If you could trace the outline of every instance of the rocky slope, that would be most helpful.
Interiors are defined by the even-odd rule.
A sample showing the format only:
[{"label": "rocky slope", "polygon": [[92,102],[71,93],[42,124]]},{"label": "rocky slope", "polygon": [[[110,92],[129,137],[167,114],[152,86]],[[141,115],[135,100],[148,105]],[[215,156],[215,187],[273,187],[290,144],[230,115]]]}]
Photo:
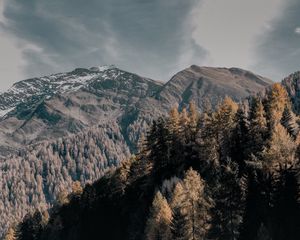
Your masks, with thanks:
[{"label": "rocky slope", "polygon": [[191,100],[195,101],[199,108],[203,107],[203,104],[208,101],[214,106],[223,99],[226,95],[237,101],[262,90],[273,82],[272,81],[248,71],[237,68],[224,68],[202,67],[192,65],[191,67],[184,70],[175,75],[167,84],[165,84],[162,90],[159,94],[161,101],[166,102],[170,105],[177,103],[181,105],[187,104]]},{"label": "rocky slope", "polygon": [[295,113],[300,114],[300,72],[296,72],[286,77],[282,82],[282,83],[285,87],[291,99],[293,106],[294,109],[293,109]]},{"label": "rocky slope", "polygon": [[151,121],[161,115],[165,115],[174,106],[184,107],[190,100],[194,100],[200,110],[207,101],[214,105],[227,95],[234,99],[239,100],[264,89],[271,81],[244,70],[238,69],[211,68],[192,66],[176,74],[170,81],[165,84],[124,71],[112,66],[87,69],[77,69],[69,73],[56,74],[46,77],[32,79],[19,82],[6,92],[0,95],[0,107],[2,114],[0,122],[0,185],[3,190],[0,194],[0,210],[3,214],[0,220],[0,236],[10,223],[23,217],[24,213],[33,208],[46,208],[54,203],[59,192],[65,189],[61,186],[67,186],[65,190],[69,192],[73,181],[80,181],[83,185],[97,179],[111,167],[117,166],[135,150],[138,139],[145,132]]}]

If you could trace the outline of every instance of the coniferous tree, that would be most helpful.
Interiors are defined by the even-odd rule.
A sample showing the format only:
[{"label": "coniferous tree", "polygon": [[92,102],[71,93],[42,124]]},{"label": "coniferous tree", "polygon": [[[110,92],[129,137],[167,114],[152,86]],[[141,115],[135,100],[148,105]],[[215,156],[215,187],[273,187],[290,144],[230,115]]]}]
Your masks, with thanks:
[{"label": "coniferous tree", "polygon": [[40,211],[36,211],[32,216],[29,214],[26,216],[25,217],[23,221],[18,228],[19,230],[18,236],[18,240],[37,240],[41,237],[40,236],[43,226],[43,216],[41,212]]},{"label": "coniferous tree", "polygon": [[268,147],[265,148],[262,153],[263,165],[267,170],[272,171],[284,166],[289,166],[293,164],[295,160],[295,155],[297,147],[295,143],[284,127],[279,123],[274,126],[271,137],[268,143]]},{"label": "coniferous tree", "polygon": [[249,116],[250,125],[249,128],[249,141],[247,145],[248,149],[246,153],[248,159],[251,155],[257,156],[259,155],[263,148],[265,140],[266,140],[267,136],[267,124],[266,115],[263,104],[262,103],[260,99],[256,98],[252,98],[251,102],[251,106]]},{"label": "coniferous tree", "polygon": [[164,177],[168,177],[162,173],[166,173],[165,169],[171,164],[171,155],[170,136],[169,131],[166,125],[167,125],[165,120],[163,118],[159,118],[157,122],[155,120],[152,127],[150,130],[149,136],[147,138],[147,147],[149,151],[149,158],[152,163],[153,161],[153,167],[157,182],[161,182]]},{"label": "coniferous tree", "polygon": [[211,230],[211,235],[213,239],[232,240],[237,240],[239,233],[240,223],[242,222],[243,206],[243,195],[239,177],[238,166],[237,164],[228,159],[227,164],[222,166],[220,174],[220,180],[218,186],[214,191],[215,205],[213,209],[213,226]]},{"label": "coniferous tree", "polygon": [[249,144],[249,123],[247,114],[244,105],[240,105],[236,115],[237,127],[234,129],[232,143],[230,146],[230,151],[232,160],[238,163],[240,168],[240,171],[243,172],[245,167],[245,163],[244,161],[249,158],[249,151],[250,153]]},{"label": "coniferous tree", "polygon": [[172,212],[169,206],[167,201],[162,195],[159,191],[158,191],[155,196],[153,202],[150,212],[150,215],[148,220],[147,223],[145,235],[147,240],[171,240],[172,238],[171,230],[172,216]]},{"label": "coniferous tree", "polygon": [[205,184],[204,182],[198,173],[191,169],[186,172],[185,177],[182,184],[183,190],[182,198],[177,202],[178,205],[173,206],[178,209],[183,219],[182,222],[182,232],[183,240],[198,240],[205,239],[206,236],[210,227],[210,222],[211,218],[210,211],[212,204],[205,192]]},{"label": "coniferous tree", "polygon": [[297,136],[299,132],[299,126],[297,122],[296,116],[295,115],[291,109],[291,107],[285,106],[285,108],[281,119],[281,123],[287,130],[290,135],[295,139]]},{"label": "coniferous tree", "polygon": [[199,116],[196,105],[195,104],[192,100],[189,104],[189,119],[188,126],[190,138],[190,142],[195,142],[197,131],[197,126],[199,118]]},{"label": "coniferous tree", "polygon": [[238,109],[238,105],[229,97],[226,97],[221,104],[217,109],[213,115],[212,119],[214,128],[215,128],[215,136],[216,136],[219,159],[220,162],[226,161],[227,158],[230,154],[230,142],[232,138],[233,131],[236,125],[236,114]]},{"label": "coniferous tree", "polygon": [[245,203],[245,210],[243,216],[242,225],[241,223],[240,229],[239,240],[256,240],[258,232],[260,227],[263,222],[263,216],[261,211],[262,207],[262,202],[261,193],[259,188],[259,184],[257,180],[256,175],[253,171],[252,173],[250,173],[247,179],[247,189],[246,191],[247,195]]},{"label": "coniferous tree", "polygon": [[17,240],[17,235],[15,229],[12,227],[10,227],[5,235],[4,240]]},{"label": "coniferous tree", "polygon": [[300,194],[299,182],[298,178],[299,170],[293,167],[285,168],[280,169],[278,175],[277,187],[275,196],[273,216],[273,240],[279,240],[283,239],[288,240],[293,240],[300,239],[300,231],[299,233],[300,225],[299,221],[300,213],[300,205],[299,200]]},{"label": "coniferous tree", "polygon": [[276,83],[271,86],[271,88],[267,93],[266,105],[266,109],[269,126],[269,130],[271,130],[275,125],[279,123],[282,117],[282,115],[286,106],[290,104],[288,100],[288,95],[284,87],[279,83]]},{"label": "coniferous tree", "polygon": [[173,213],[173,218],[172,225],[171,230],[172,228],[172,236],[174,240],[180,240],[184,239],[184,220],[182,210],[184,199],[185,199],[183,185],[182,187],[182,183],[178,182],[175,187],[174,190],[171,203],[170,205]]}]

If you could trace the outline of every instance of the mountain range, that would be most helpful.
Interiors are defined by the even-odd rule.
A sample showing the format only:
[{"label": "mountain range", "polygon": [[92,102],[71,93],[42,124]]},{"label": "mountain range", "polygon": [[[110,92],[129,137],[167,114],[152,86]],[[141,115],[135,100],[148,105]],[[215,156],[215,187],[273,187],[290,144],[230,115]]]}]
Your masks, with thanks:
[{"label": "mountain range", "polygon": [[[89,69],[79,68],[71,72],[56,74],[50,76],[25,80],[16,83],[9,89],[0,95],[0,181],[3,190],[0,195],[0,209],[2,213],[0,224],[0,232],[4,232],[10,224],[20,219],[29,211],[36,208],[43,209],[51,207],[58,199],[60,192],[66,191],[70,193],[73,181],[80,181],[82,185],[94,181],[103,175],[107,170],[119,166],[122,161],[129,158],[131,154],[135,153],[139,139],[146,134],[147,127],[156,119],[167,114],[172,107],[185,108],[192,100],[200,111],[207,107],[208,102],[213,109],[226,95],[238,102],[247,97],[263,91],[267,87],[271,85],[272,81],[248,71],[236,68],[223,68],[201,67],[193,65],[174,75],[169,82],[164,83],[121,70],[114,66],[94,67]],[[299,79],[299,74],[283,81],[297,107],[298,101],[298,84],[295,79]]]}]

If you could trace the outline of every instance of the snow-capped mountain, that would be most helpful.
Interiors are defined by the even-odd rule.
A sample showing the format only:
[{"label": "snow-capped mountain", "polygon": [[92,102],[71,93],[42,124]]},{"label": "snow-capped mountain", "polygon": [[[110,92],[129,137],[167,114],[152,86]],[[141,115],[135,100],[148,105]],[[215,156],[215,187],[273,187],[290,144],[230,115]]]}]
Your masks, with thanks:
[{"label": "snow-capped mountain", "polygon": [[107,66],[93,67],[89,69],[78,68],[71,72],[54,74],[49,76],[24,80],[16,83],[9,89],[3,93],[0,93],[0,117],[2,117],[15,108],[18,104],[26,102],[30,98],[34,96],[37,97],[43,97],[48,98],[56,94],[61,93],[65,93],[75,91],[86,85],[95,78],[105,78],[113,74],[116,76],[121,73],[115,66],[111,65],[112,66]]}]

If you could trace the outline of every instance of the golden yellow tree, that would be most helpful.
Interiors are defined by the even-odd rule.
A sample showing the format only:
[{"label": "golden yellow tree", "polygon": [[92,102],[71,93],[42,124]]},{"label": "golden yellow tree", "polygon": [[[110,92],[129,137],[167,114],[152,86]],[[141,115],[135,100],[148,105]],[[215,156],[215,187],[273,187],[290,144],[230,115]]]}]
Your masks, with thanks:
[{"label": "golden yellow tree", "polygon": [[171,228],[172,216],[172,212],[165,197],[163,197],[161,193],[158,191],[155,196],[152,205],[149,218],[147,222],[145,235],[147,240],[170,240],[172,239]]},{"label": "golden yellow tree", "polygon": [[270,126],[271,128],[275,126],[276,124],[280,122],[283,113],[286,106],[290,104],[288,97],[288,95],[284,87],[279,83],[274,83],[271,88],[267,94],[267,106],[266,104],[267,109],[267,113],[268,119],[270,122]]},{"label": "golden yellow tree", "polygon": [[286,129],[278,122],[273,129],[271,137],[268,143],[268,147],[264,149],[262,154],[263,160],[263,164],[266,169],[270,171],[273,171],[282,167],[287,167],[293,165],[295,160],[295,156],[297,148],[296,144],[288,133]]},{"label": "golden yellow tree", "polygon": [[14,228],[12,227],[10,227],[7,232],[4,238],[4,240],[15,240],[17,239],[16,234],[16,232]]}]

